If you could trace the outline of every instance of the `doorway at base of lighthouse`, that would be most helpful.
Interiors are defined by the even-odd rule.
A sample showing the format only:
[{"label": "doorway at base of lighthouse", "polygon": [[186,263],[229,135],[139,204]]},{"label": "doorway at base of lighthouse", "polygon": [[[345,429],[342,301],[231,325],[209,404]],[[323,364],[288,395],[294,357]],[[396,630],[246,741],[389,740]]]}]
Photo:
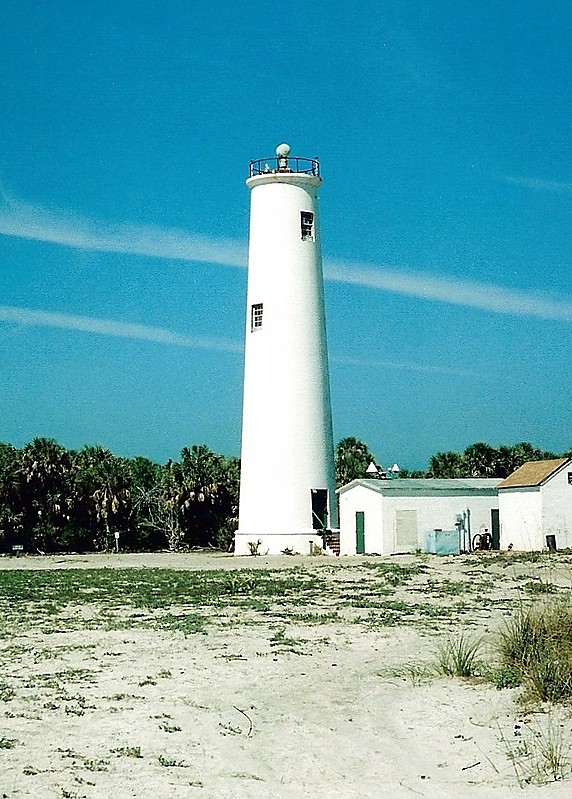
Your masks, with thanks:
[{"label": "doorway at base of lighthouse", "polygon": [[311,489],[312,513],[312,527],[316,530],[325,530],[327,527],[327,519],[328,513],[327,509],[328,489]]}]

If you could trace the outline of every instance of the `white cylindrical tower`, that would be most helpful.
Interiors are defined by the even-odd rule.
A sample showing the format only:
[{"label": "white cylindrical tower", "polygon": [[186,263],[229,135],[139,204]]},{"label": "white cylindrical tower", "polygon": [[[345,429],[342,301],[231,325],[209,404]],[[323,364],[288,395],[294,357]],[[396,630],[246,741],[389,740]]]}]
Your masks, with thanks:
[{"label": "white cylindrical tower", "polygon": [[313,546],[322,546],[322,531],[338,527],[335,487],[333,445],[318,204],[318,191],[322,182],[317,160],[290,157],[290,146],[283,144],[276,149],[276,158],[251,162],[247,185],[251,192],[250,234],[249,244],[239,526],[235,539],[235,554],[279,554],[286,549],[307,554]]}]

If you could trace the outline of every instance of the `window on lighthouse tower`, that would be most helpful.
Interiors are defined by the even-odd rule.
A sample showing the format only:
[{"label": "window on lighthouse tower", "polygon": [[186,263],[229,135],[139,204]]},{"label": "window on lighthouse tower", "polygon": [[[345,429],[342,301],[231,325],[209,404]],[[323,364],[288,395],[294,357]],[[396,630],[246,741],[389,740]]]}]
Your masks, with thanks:
[{"label": "window on lighthouse tower", "polygon": [[314,233],[313,229],[314,225],[314,214],[311,212],[301,211],[301,236],[302,240],[307,240],[314,241]]},{"label": "window on lighthouse tower", "polygon": [[253,304],[251,307],[251,331],[254,331],[262,327],[263,309],[263,303]]}]

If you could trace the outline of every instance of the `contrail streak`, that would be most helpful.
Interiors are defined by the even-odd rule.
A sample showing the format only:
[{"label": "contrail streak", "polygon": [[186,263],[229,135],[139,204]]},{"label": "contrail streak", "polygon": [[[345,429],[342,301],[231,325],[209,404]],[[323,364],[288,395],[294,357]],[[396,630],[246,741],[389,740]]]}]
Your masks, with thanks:
[{"label": "contrail streak", "polygon": [[86,219],[64,211],[53,212],[46,209],[11,200],[5,209],[0,209],[0,233],[18,238],[48,242],[67,247],[103,252],[122,253],[173,260],[192,261],[242,267],[246,266],[246,247],[238,242],[212,239],[176,229],[167,229],[152,225],[119,224],[115,225]]},{"label": "contrail streak", "polygon": [[[67,212],[53,212],[6,198],[4,210],[0,208],[0,233],[19,238],[54,243],[62,246],[102,252],[125,253],[133,255],[213,264],[230,267],[246,267],[246,246],[241,242],[197,236],[182,230],[130,224],[112,225],[79,217]],[[572,322],[572,300],[557,298],[537,292],[514,289],[492,284],[461,280],[425,272],[413,271],[393,265],[374,265],[326,260],[324,266],[325,279],[331,282],[360,286],[373,290],[389,292],[404,296],[473,308],[492,313]]]},{"label": "contrail streak", "polygon": [[242,352],[243,348],[242,344],[222,339],[197,336],[189,337],[178,334],[163,328],[76,315],[65,314],[7,306],[0,306],[0,322],[32,326],[50,327],[109,336],[147,341],[189,348],[215,350],[230,352]]},{"label": "contrail streak", "polygon": [[563,321],[572,321],[572,302],[553,298],[544,294],[513,289],[472,281],[465,281],[418,272],[404,271],[392,266],[377,267],[332,261],[325,264],[325,277],[331,281],[351,284],[419,298],[479,309],[499,314],[534,317]]},{"label": "contrail streak", "polygon": [[572,192],[572,183],[568,182],[550,180],[538,178],[530,178],[519,176],[512,176],[503,175],[499,176],[495,176],[497,180],[514,185],[535,190],[558,192]]},{"label": "contrail streak", "polygon": [[[148,341],[166,345],[172,345],[195,349],[203,349],[241,354],[244,349],[243,343],[210,337],[189,337],[178,334],[163,328],[90,317],[57,313],[41,310],[7,306],[0,306],[0,323],[39,327],[56,328],[105,336]],[[341,356],[333,356],[330,360],[335,364],[383,369],[412,371],[427,373],[439,373],[455,376],[471,376],[472,372],[448,367],[426,365],[409,362],[391,362],[363,360]]]}]

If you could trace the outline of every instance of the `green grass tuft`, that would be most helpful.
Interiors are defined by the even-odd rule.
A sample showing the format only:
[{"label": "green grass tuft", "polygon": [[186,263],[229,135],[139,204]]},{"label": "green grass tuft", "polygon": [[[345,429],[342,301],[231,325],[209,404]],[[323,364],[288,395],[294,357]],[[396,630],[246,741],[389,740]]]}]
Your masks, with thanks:
[{"label": "green grass tuft", "polygon": [[441,675],[468,678],[482,675],[482,663],[479,656],[482,643],[481,639],[472,640],[462,633],[455,636],[450,636],[437,648],[436,672]]},{"label": "green grass tuft", "polygon": [[501,662],[501,668],[511,668],[515,670],[526,689],[526,698],[535,701],[561,702],[572,698],[572,605],[569,600],[560,599],[521,609],[508,621],[500,634],[498,646]]}]

